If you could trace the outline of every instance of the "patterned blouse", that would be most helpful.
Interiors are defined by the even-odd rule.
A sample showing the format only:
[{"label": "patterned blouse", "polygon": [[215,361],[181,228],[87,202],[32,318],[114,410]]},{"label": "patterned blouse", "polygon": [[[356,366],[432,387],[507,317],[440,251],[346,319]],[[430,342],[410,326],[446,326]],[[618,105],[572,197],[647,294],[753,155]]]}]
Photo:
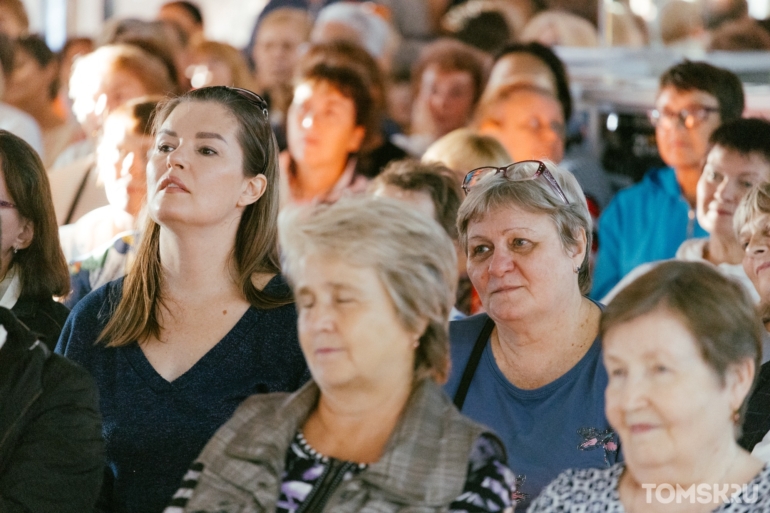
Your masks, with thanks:
[{"label": "patterned blouse", "polygon": [[[528,513],[626,513],[618,493],[619,480],[625,468],[624,463],[619,463],[607,469],[571,469],[562,473],[546,487],[529,508]],[[731,489],[727,494],[728,500],[715,508],[712,513],[751,513],[770,512],[770,466],[765,466],[751,481],[741,488],[740,492]],[[664,501],[670,497],[674,500],[674,489],[668,487],[659,493],[651,489],[647,491],[651,494],[656,492]],[[698,503],[699,497],[705,498],[700,491],[695,495],[696,488],[691,496],[679,495],[680,500]]]},{"label": "patterned blouse", "polygon": [[[321,455],[308,444],[300,431],[296,435],[287,452],[286,464],[281,487],[281,494],[276,506],[276,513],[300,513],[320,510],[339,484],[366,470],[368,465],[338,460]],[[513,512],[513,505],[511,497],[515,487],[515,475],[482,447],[489,442],[482,436],[476,444],[470,458],[468,474],[463,492],[450,506],[449,510],[454,513]]]}]

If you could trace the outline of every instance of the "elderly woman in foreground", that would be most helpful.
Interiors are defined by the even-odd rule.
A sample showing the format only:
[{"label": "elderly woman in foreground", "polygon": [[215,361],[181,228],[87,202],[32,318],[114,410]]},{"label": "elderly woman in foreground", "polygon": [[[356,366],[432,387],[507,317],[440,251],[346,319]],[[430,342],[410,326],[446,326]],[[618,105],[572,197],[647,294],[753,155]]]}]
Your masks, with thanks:
[{"label": "elderly woman in foreground", "polygon": [[445,389],[463,413],[495,430],[505,443],[512,467],[522,478],[519,507],[523,506],[565,468],[607,467],[618,459],[618,445],[604,415],[604,392],[607,382],[598,335],[600,306],[583,296],[591,286],[587,265],[592,223],[583,193],[573,175],[554,165],[536,161],[524,161],[502,168],[479,168],[467,174],[463,187],[469,193],[458,214],[459,240],[466,252],[468,274],[487,312],[450,324],[452,372]]},{"label": "elderly woman in foreground", "polygon": [[249,398],[207,445],[188,477],[201,476],[184,483],[195,490],[180,489],[168,511],[223,512],[223,505],[243,513],[269,511],[292,513],[299,511],[327,512],[454,511],[474,512],[511,511],[512,474],[504,465],[504,448],[498,439],[487,429],[461,416],[438,386],[448,373],[447,318],[452,306],[457,275],[455,254],[451,240],[436,222],[394,200],[383,198],[348,198],[330,206],[284,213],[279,229],[285,272],[293,286],[299,314],[299,339],[314,380],[293,395],[277,394]]},{"label": "elderly woman in foreground", "polygon": [[665,262],[621,292],[604,311],[601,323],[605,365],[610,376],[606,396],[607,417],[620,436],[625,462],[603,470],[572,469],[561,474],[533,504],[529,512],[594,511],[614,512],[671,511],[761,512],[770,510],[770,469],[737,444],[747,400],[760,360],[760,325],[752,302],[741,285],[707,264],[691,262]]}]

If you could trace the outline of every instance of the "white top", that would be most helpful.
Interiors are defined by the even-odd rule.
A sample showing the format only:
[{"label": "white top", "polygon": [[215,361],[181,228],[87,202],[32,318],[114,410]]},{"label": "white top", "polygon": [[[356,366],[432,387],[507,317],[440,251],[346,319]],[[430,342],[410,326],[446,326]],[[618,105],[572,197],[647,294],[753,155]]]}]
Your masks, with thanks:
[{"label": "white top", "polygon": [[109,243],[119,234],[134,229],[134,217],[121,209],[109,205],[95,209],[84,215],[74,223],[59,227],[60,242],[67,262],[72,262],[81,258],[85,255]]},{"label": "white top", "polygon": [[0,101],[0,128],[8,131],[21,138],[29,144],[43,158],[43,152],[42,133],[38,124],[33,117],[23,111]]},{"label": "white top", "polygon": [[[19,275],[16,267],[14,266],[9,271],[4,279],[0,283],[0,306],[4,307],[10,310],[16,303],[21,293],[21,284]],[[3,346],[7,338],[7,332],[4,327],[0,324],[0,349]]]}]

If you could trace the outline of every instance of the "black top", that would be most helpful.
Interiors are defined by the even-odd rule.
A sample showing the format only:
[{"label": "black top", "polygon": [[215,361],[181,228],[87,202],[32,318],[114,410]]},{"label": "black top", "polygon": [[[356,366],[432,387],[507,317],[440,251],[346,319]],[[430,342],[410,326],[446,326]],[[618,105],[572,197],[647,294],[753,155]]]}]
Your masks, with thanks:
[{"label": "black top", "polygon": [[70,311],[67,307],[51,298],[36,298],[28,296],[21,296],[11,310],[14,314],[29,330],[38,335],[41,341],[45,343],[48,348],[53,351],[57,343],[62,329]]},{"label": "black top", "polygon": [[748,451],[752,451],[755,445],[760,442],[770,429],[770,361],[761,366],[756,387],[750,397],[743,427],[743,435],[739,440],[739,444]]},{"label": "black top", "polygon": [[[296,390],[310,377],[297,339],[297,315],[293,303],[266,311],[250,307],[228,334],[183,375],[170,382],[157,373],[137,343],[119,347],[106,347],[104,343],[94,344],[122,294],[123,279],[112,282],[86,296],[74,309],[64,328],[56,350],[84,366],[96,379],[99,389],[108,464],[99,510],[117,513],[157,513],[162,511],[181,482],[186,470],[218,428],[228,420],[241,402],[251,394]],[[278,275],[264,289],[279,295],[285,293],[286,283]]]},{"label": "black top", "polygon": [[92,511],[98,495],[103,475],[104,453],[96,387],[92,378],[84,369],[58,355],[53,354],[5,308],[0,308],[0,322],[8,333],[5,344],[0,348],[0,512],[79,513]]}]

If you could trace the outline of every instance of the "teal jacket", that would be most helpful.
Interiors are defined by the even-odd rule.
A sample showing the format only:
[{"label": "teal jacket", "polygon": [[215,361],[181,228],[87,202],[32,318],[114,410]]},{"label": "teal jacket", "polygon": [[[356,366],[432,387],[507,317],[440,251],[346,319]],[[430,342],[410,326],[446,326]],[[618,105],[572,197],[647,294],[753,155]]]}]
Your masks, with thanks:
[{"label": "teal jacket", "polygon": [[662,168],[649,171],[639,183],[617,193],[600,217],[598,227],[598,248],[593,277],[593,287],[590,294],[591,298],[600,299],[607,293],[629,272],[641,264],[653,261],[673,258],[682,242],[692,237],[707,237],[708,233],[698,225],[694,211],[683,197],[673,168]]}]

